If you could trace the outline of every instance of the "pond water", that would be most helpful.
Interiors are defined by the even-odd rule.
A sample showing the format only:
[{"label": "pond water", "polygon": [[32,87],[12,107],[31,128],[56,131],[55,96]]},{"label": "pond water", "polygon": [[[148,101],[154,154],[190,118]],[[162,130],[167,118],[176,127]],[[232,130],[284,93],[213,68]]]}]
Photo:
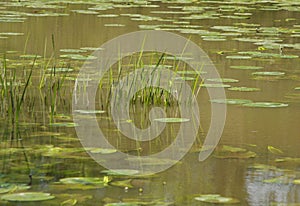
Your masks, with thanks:
[{"label": "pond water", "polygon": [[[1,1],[0,6],[0,67],[1,71],[0,86],[1,158],[0,189],[1,205],[210,205],[214,204],[243,205],[300,205],[300,158],[299,149],[300,87],[300,11],[300,3],[291,0],[257,1],[235,0],[221,1],[163,0],[131,1],[125,2],[117,0],[60,1],[62,0],[21,1]],[[198,103],[201,119],[195,143],[190,150],[180,161],[170,168],[157,174],[136,176],[140,171],[123,169],[123,175],[110,172],[90,157],[79,140],[75,127],[81,127],[73,122],[73,116],[79,118],[84,125],[88,125],[91,115],[95,116],[102,133],[117,150],[90,146],[87,151],[93,154],[108,156],[120,151],[135,156],[154,154],[168,147],[174,140],[181,124],[189,124],[185,122],[169,122],[157,139],[147,142],[129,140],[119,131],[112,118],[110,102],[112,87],[130,72],[145,65],[164,66],[176,72],[192,87]],[[122,34],[142,30],[153,30],[173,32],[189,39],[203,49],[211,59],[222,79],[207,80],[203,83],[200,76],[179,59],[173,60],[157,52],[139,53],[123,59],[104,74],[97,91],[95,111],[79,110],[72,115],[72,97],[74,86],[80,82],[88,83],[90,77],[75,80],[86,59],[104,43]],[[166,111],[168,117],[180,118],[180,110],[173,95],[163,90],[150,88],[140,91],[131,100],[129,108],[130,118],[121,120],[119,124],[133,124],[144,129],[150,126],[149,111],[155,106],[159,106]],[[225,127],[218,146],[210,157],[203,162],[198,161],[199,152],[210,127],[212,104],[227,104]],[[210,100],[206,87],[225,85],[226,99]],[[172,163],[166,159],[150,159],[145,168]]]}]

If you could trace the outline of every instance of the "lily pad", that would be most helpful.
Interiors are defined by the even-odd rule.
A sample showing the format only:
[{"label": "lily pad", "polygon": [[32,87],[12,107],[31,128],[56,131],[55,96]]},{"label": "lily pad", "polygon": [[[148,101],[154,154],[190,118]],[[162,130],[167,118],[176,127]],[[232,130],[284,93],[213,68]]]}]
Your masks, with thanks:
[{"label": "lily pad", "polygon": [[110,183],[110,185],[118,187],[127,188],[131,188],[135,187],[131,184],[132,180],[133,179],[125,179],[127,180],[114,181]]},{"label": "lily pad", "polygon": [[231,85],[225,84],[202,84],[199,86],[209,88],[227,88],[231,87]]},{"label": "lily pad", "polygon": [[101,186],[101,187],[108,183],[111,180],[107,177],[102,178],[92,177],[70,177],[66,178],[63,178],[58,181],[64,184],[84,185],[92,185]]},{"label": "lily pad", "polygon": [[266,108],[277,108],[286,107],[289,105],[285,103],[271,102],[251,102],[253,103],[249,103],[243,104],[243,106],[248,107]]},{"label": "lily pad", "polygon": [[228,90],[233,91],[247,92],[260,91],[260,89],[258,88],[244,87],[230,87],[232,88],[228,88]]},{"label": "lily pad", "polygon": [[186,122],[190,121],[190,119],[184,118],[157,118],[159,119],[154,119],[154,121],[162,122],[167,123],[179,123]]},{"label": "lily pad", "polygon": [[46,70],[51,71],[52,71],[55,72],[53,71],[58,72],[70,72],[74,70],[75,69],[61,67],[62,68],[49,68]]},{"label": "lily pad", "polygon": [[226,56],[227,59],[234,59],[241,60],[246,59],[250,59],[253,57],[249,56],[235,55],[231,56]]},{"label": "lily pad", "polygon": [[83,53],[88,52],[86,50],[82,49],[60,49],[60,52],[69,53]]},{"label": "lily pad", "polygon": [[58,122],[54,123],[50,123],[50,126],[55,127],[74,127],[78,126],[78,124],[73,122]]},{"label": "lily pad", "polygon": [[263,180],[264,183],[268,183],[283,184],[289,184],[293,182],[291,178],[288,176],[281,176],[273,178]]},{"label": "lily pad", "polygon": [[82,114],[102,114],[106,112],[102,110],[101,110],[74,110],[74,112]]},{"label": "lily pad", "polygon": [[248,66],[243,65],[239,66],[231,66],[229,67],[233,69],[248,70],[258,70],[263,69],[263,67],[257,66]]},{"label": "lily pad", "polygon": [[1,198],[2,200],[18,202],[24,202],[41,201],[50,200],[55,198],[55,196],[53,196],[49,193],[37,192],[26,192],[22,193],[8,194],[2,196]]},{"label": "lily pad", "polygon": [[230,197],[224,197],[218,194],[205,194],[201,195],[197,197],[195,197],[195,200],[203,202],[218,204],[230,204],[237,203],[241,202],[237,199]]},{"label": "lily pad", "polygon": [[277,155],[282,155],[283,153],[283,151],[279,149],[272,146],[269,146],[267,147],[269,151],[270,152]]},{"label": "lily pad", "polygon": [[249,103],[252,103],[252,101],[247,99],[215,99],[210,101],[213,103],[229,104],[236,105],[241,105]]},{"label": "lily pad", "polygon": [[255,72],[251,74],[253,75],[268,76],[281,76],[286,74],[283,72]]},{"label": "lily pad", "polygon": [[5,184],[1,184],[0,187],[0,194],[11,192],[13,192],[21,190],[26,190],[30,188],[30,186],[24,184],[24,185],[13,184],[7,183],[3,183]]},{"label": "lily pad", "polygon": [[90,152],[94,154],[111,154],[117,152],[117,150],[115,149],[101,148],[92,148],[88,150],[90,151]]},{"label": "lily pad", "polygon": [[108,175],[117,176],[125,176],[123,175],[128,176],[135,175],[139,174],[139,171],[138,170],[126,169],[116,169],[112,170],[102,170],[101,173],[104,173]]},{"label": "lily pad", "polygon": [[215,78],[213,79],[208,79],[206,80],[216,82],[223,83],[235,83],[240,81],[236,79],[226,78]]}]

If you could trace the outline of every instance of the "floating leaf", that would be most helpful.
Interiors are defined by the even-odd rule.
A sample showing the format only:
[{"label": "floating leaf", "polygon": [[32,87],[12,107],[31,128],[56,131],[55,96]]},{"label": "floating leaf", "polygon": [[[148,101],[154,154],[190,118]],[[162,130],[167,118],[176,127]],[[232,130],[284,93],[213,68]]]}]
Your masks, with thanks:
[{"label": "floating leaf", "polygon": [[224,84],[200,84],[201,87],[212,88],[228,88],[232,86],[225,84]]},{"label": "floating leaf", "polygon": [[241,202],[237,199],[229,197],[224,197],[218,194],[205,194],[201,195],[197,197],[195,197],[195,200],[203,202],[218,204],[230,204],[237,203]]},{"label": "floating leaf", "polygon": [[115,169],[113,170],[102,170],[101,173],[104,173],[108,175],[118,176],[122,176],[124,175],[129,176],[139,174],[139,171],[138,170],[126,169]]},{"label": "floating leaf", "polygon": [[135,187],[131,184],[132,180],[133,179],[128,179],[126,180],[114,181],[110,183],[110,185],[124,188],[127,187],[127,188],[131,188]]},{"label": "floating leaf", "polygon": [[244,87],[232,87],[227,89],[231,91],[236,91],[247,92],[260,91],[260,89],[258,88]]},{"label": "floating leaf", "polygon": [[263,164],[255,163],[255,164],[248,167],[251,169],[253,169],[265,171],[272,170],[277,171],[280,169],[276,167],[275,166]]},{"label": "floating leaf", "polygon": [[101,110],[74,110],[74,112],[82,114],[101,114],[106,112],[102,110]]},{"label": "floating leaf", "polygon": [[280,176],[278,177],[273,178],[269,179],[266,179],[262,181],[265,183],[269,183],[284,184],[288,184],[292,183],[292,181],[290,177],[286,176]]},{"label": "floating leaf", "polygon": [[209,100],[213,103],[229,104],[236,105],[234,104],[238,105],[241,105],[249,103],[253,103],[252,102],[251,100],[243,99],[212,99],[214,100]]},{"label": "floating leaf", "polygon": [[214,157],[222,159],[244,159],[253,158],[257,156],[257,154],[256,153],[251,151],[247,151],[247,152],[234,153],[226,154],[218,154],[214,155]]},{"label": "floating leaf", "polygon": [[87,50],[81,49],[60,49],[60,52],[69,53],[83,53],[87,52]]},{"label": "floating leaf", "polygon": [[231,66],[229,67],[233,69],[248,70],[258,70],[263,69],[263,67],[257,66],[246,66],[243,65],[239,66]]},{"label": "floating leaf", "polygon": [[167,123],[178,123],[189,122],[190,120],[191,119],[183,118],[157,118],[159,119],[154,119],[154,121],[162,122]]},{"label": "floating leaf", "polygon": [[117,152],[117,150],[115,149],[101,148],[92,148],[87,150],[94,154],[111,154]]},{"label": "floating leaf", "polygon": [[274,154],[279,155],[284,154],[282,153],[284,152],[279,149],[272,146],[269,146],[267,147],[270,152]]},{"label": "floating leaf", "polygon": [[213,79],[207,79],[207,81],[210,81],[224,83],[235,83],[240,81],[236,79],[226,78],[215,78]]},{"label": "floating leaf", "polygon": [[56,198],[49,193],[37,192],[25,192],[23,193],[7,194],[2,196],[1,199],[3,200],[10,201],[23,202],[40,201],[50,200]]},{"label": "floating leaf", "polygon": [[300,163],[300,158],[296,158],[286,157],[285,158],[281,158],[275,159],[275,162],[289,162],[296,163]]},{"label": "floating leaf", "polygon": [[30,186],[23,184],[17,184],[3,183],[5,184],[1,184],[0,187],[0,194],[11,192],[19,191],[22,190],[26,190],[30,188]]},{"label": "floating leaf", "polygon": [[64,201],[59,205],[62,206],[72,206],[76,205],[78,201],[76,200],[78,199],[69,199]]},{"label": "floating leaf", "polygon": [[249,56],[235,55],[231,56],[226,56],[227,59],[236,59],[240,60],[245,59],[250,59],[253,57]]},{"label": "floating leaf", "polygon": [[268,76],[281,76],[286,74],[283,72],[255,72],[251,74],[253,75]]},{"label": "floating leaf", "polygon": [[59,122],[55,123],[50,123],[49,125],[53,127],[74,127],[78,126],[78,124],[73,122]]},{"label": "floating leaf", "polygon": [[102,188],[108,185],[106,184],[108,183],[113,179],[106,176],[102,178],[86,177],[73,177],[60,179],[60,182],[64,184],[71,185],[73,185],[69,188],[74,189],[93,189]]},{"label": "floating leaf", "polygon": [[221,150],[225,152],[246,152],[247,150],[243,148],[229,146],[227,145],[223,145]]},{"label": "floating leaf", "polygon": [[70,72],[74,70],[75,69],[60,67],[62,68],[50,68],[46,69],[49,71],[53,71],[54,73],[54,71],[57,72]]},{"label": "floating leaf", "polygon": [[266,108],[277,108],[288,107],[288,104],[284,103],[270,102],[251,102],[253,103],[249,103],[243,104],[243,106],[248,107]]}]

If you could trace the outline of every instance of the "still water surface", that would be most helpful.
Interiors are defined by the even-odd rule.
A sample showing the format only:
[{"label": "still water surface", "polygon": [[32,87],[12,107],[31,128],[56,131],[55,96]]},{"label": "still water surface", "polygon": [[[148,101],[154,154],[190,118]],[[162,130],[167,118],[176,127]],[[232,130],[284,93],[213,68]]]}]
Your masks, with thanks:
[{"label": "still water surface", "polygon": [[[18,203],[2,201],[1,205],[103,205],[109,202],[156,202],[151,205],[173,204],[178,205],[212,205],[193,199],[202,194],[219,194],[225,197],[232,197],[241,201],[233,205],[288,205],[294,203],[300,204],[300,189],[295,180],[300,179],[299,160],[299,145],[300,91],[294,88],[300,87],[299,59],[300,17],[300,4],[292,1],[229,1],[225,2],[213,1],[149,1],[124,3],[116,1],[67,2],[6,1],[0,3],[0,53],[6,53],[8,71],[15,69],[22,82],[28,73],[17,63],[22,63],[28,70],[31,60],[19,56],[25,53],[44,56],[38,60],[33,72],[32,84],[27,91],[24,106],[20,119],[19,134],[10,126],[8,114],[2,105],[1,110],[1,139],[2,183],[29,183],[29,173],[33,178],[31,191],[49,192],[57,198],[39,203]],[[222,78],[230,78],[240,80],[234,83],[224,83],[232,86],[260,88],[259,91],[243,92],[226,89],[227,99],[247,99],[256,102],[274,102],[287,103],[288,107],[276,108],[255,108],[238,105],[228,105],[226,124],[216,153],[203,162],[198,162],[198,152],[191,151],[177,164],[168,170],[150,177],[115,177],[113,181],[131,179],[133,188],[123,189],[127,186],[111,186],[95,189],[74,189],[72,185],[57,184],[60,179],[68,177],[103,177],[103,167],[96,163],[82,150],[75,150],[82,148],[74,128],[49,126],[50,119],[51,103],[47,87],[39,89],[43,67],[49,58],[51,58],[50,68],[55,60],[60,67],[69,67],[75,70],[65,76],[74,78],[84,61],[61,58],[65,53],[60,49],[79,49],[85,47],[98,47],[105,42],[122,34],[149,28],[174,32],[190,39],[202,48],[211,58]],[[106,112],[97,116],[101,128],[110,141],[118,148],[137,154],[137,144],[122,138],[113,123],[110,114]],[[66,79],[56,102],[54,122],[72,122],[71,109],[74,81]],[[202,88],[197,98],[200,104],[201,126],[195,148],[199,148],[199,143],[203,142],[210,125],[210,103],[206,89]],[[169,124],[161,136],[161,140],[148,144],[142,144],[144,155],[164,148],[172,141],[180,123]],[[255,153],[256,157],[242,158],[239,154],[217,157],[223,145],[247,149]],[[132,106],[130,115],[137,125],[148,116],[149,106],[137,104]],[[177,108],[174,104],[166,108],[171,117],[180,116]],[[252,72],[285,72],[279,76],[252,75]],[[259,70],[235,69],[231,66],[252,66],[263,67]],[[251,56],[251,59],[231,59],[236,55]],[[253,55],[253,52],[270,53],[274,56]],[[103,89],[107,92],[109,77]],[[4,32],[17,33],[23,33],[18,35],[4,34]],[[74,149],[63,154],[65,148]],[[20,140],[10,141],[11,137],[16,137]],[[84,15],[83,11],[95,11]],[[47,81],[51,83],[48,71]],[[290,58],[283,55],[295,55]],[[2,95],[1,101],[7,101]],[[106,110],[100,106],[96,109]]]}]

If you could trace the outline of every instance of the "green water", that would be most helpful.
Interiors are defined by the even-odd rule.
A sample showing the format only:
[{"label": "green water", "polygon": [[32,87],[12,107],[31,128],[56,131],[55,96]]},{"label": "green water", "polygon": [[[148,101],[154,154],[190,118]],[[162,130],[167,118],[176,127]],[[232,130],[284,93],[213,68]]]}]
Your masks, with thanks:
[{"label": "green water", "polygon": [[[50,193],[56,198],[39,202],[18,202],[1,200],[1,205],[104,205],[109,203],[136,202],[136,205],[214,205],[194,199],[204,194],[215,194],[236,199],[240,202],[227,205],[300,205],[299,191],[299,141],[300,93],[296,88],[300,86],[299,66],[300,4],[295,1],[250,1],[237,0],[225,1],[131,1],[127,4],[120,1],[20,1],[5,1],[0,3],[0,33],[1,75],[5,82],[1,82],[0,110],[1,158],[0,189],[7,188],[0,196],[22,192],[41,192]],[[190,151],[181,161],[165,171],[149,176],[122,176],[103,173],[106,169],[88,155],[80,142],[73,123],[72,108],[72,95],[76,77],[87,55],[107,41],[122,34],[147,29],[163,30],[176,33],[190,39],[204,50],[212,60],[222,78],[238,80],[224,83],[234,87],[259,88],[254,91],[237,91],[225,88],[227,99],[244,99],[256,102],[274,102],[284,104],[281,108],[250,107],[240,104],[228,104],[225,128],[216,151],[209,158],[202,162],[198,161],[199,151],[209,129],[211,117],[211,107],[207,90],[202,86],[197,96],[200,112],[200,126],[195,144]],[[118,80],[118,64],[112,70],[112,75],[107,73],[97,94],[96,118],[103,133],[110,143],[119,150],[132,155],[147,155],[159,152],[172,143],[179,129],[179,123],[168,123],[166,128],[159,137],[150,142],[136,142],[127,138],[119,132],[112,119],[108,104],[110,87]],[[153,106],[160,106],[165,109],[169,117],[180,118],[180,111],[173,98],[164,93],[163,97],[155,99],[154,103],[143,103],[139,97],[130,107],[130,120],[123,120],[128,123],[135,123],[137,127],[146,128],[150,125],[149,112]],[[89,182],[66,184],[59,181],[69,177],[96,177],[105,183],[98,184]],[[17,105],[11,105],[21,99],[23,89],[32,69],[32,75],[21,108],[18,124],[13,112]],[[134,69],[134,64],[139,55],[122,61],[122,77]],[[158,62],[160,54],[145,54],[143,58],[145,64],[154,64]],[[193,85],[197,78],[196,74],[186,74],[188,84]],[[28,190],[18,189],[18,184],[31,184]],[[187,66],[182,64],[178,70],[192,70]],[[164,64],[174,66],[174,61],[166,60]],[[157,160],[149,164],[153,164],[162,163]],[[237,147],[234,151],[226,146]],[[94,148],[90,149],[96,153],[100,151]],[[202,79],[198,79],[197,90]],[[88,118],[90,114],[80,114]],[[268,74],[255,72],[273,72]],[[118,182],[126,180],[126,184]],[[13,184],[9,188],[6,183]],[[206,82],[212,84],[221,82]],[[165,103],[166,98],[171,102]],[[35,60],[36,55],[41,56]]]}]

